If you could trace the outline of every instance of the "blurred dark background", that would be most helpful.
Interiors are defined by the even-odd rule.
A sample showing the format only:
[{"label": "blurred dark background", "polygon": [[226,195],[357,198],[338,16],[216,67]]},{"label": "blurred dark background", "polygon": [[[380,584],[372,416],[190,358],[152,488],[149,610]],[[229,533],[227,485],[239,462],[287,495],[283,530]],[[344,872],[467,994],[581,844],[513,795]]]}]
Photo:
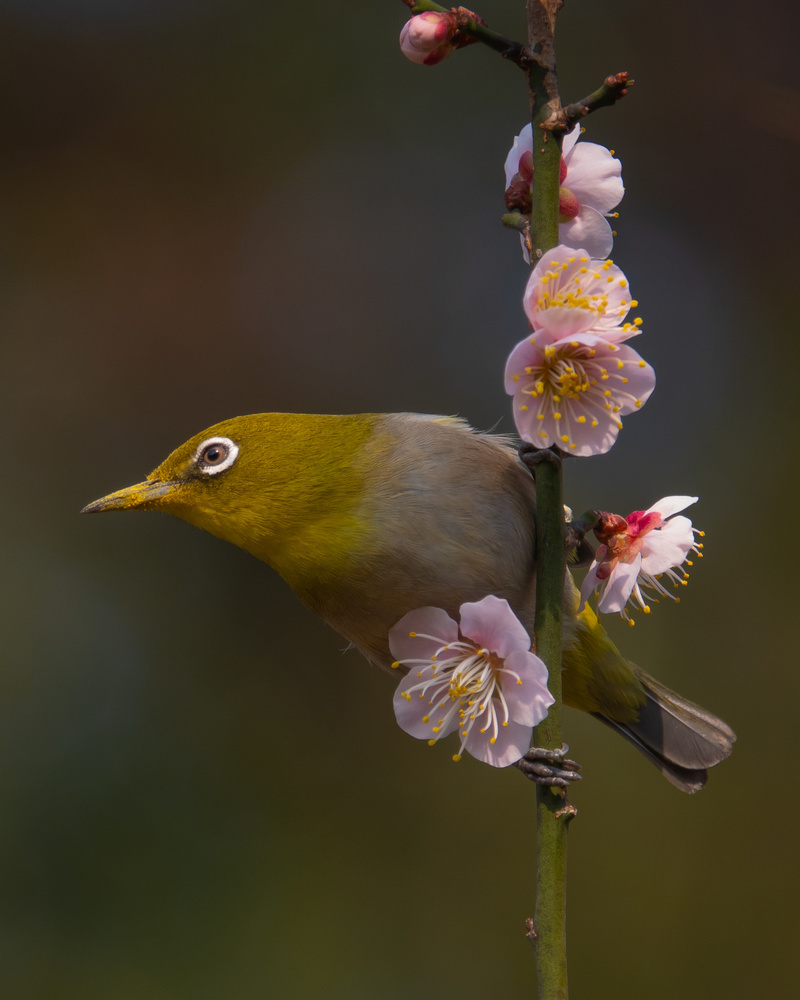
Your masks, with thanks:
[{"label": "blurred dark background", "polygon": [[[516,235],[502,229],[503,159],[528,110],[519,73],[478,45],[431,69],[407,63],[396,43],[406,12],[400,2],[276,4],[243,0],[1,0],[0,287],[3,339],[3,662],[0,674],[0,996],[16,1000],[159,1000],[269,997],[385,1000],[531,996],[535,969],[522,922],[534,909],[534,793],[516,771],[500,772],[411,740],[393,722],[390,682],[306,611],[267,566],[166,516],[78,517],[84,503],[140,479],[188,436],[225,417],[262,410],[458,412],[480,428],[512,429],[501,377],[506,353],[526,332],[519,303],[525,278]],[[637,348],[657,368],[659,388],[608,456],[567,466],[567,501],[626,513],[672,493],[699,493],[694,522],[706,530],[706,551],[680,606],[663,606],[634,629],[609,623],[631,658],[730,721],[740,737],[734,754],[696,798],[683,797],[619,739],[585,716],[567,712],[567,738],[586,769],[570,837],[570,974],[575,997],[653,999],[792,995],[796,986],[798,665],[794,556],[784,522],[798,491],[796,194],[800,99],[795,69],[797,28],[783,3],[569,1],[558,22],[560,77],[565,101],[591,92],[608,72],[629,69],[637,83],[624,103],[589,118],[587,137],[616,149],[627,185],[613,258],[626,270],[646,324]],[[523,0],[487,0],[479,9],[497,30],[524,35]]]}]

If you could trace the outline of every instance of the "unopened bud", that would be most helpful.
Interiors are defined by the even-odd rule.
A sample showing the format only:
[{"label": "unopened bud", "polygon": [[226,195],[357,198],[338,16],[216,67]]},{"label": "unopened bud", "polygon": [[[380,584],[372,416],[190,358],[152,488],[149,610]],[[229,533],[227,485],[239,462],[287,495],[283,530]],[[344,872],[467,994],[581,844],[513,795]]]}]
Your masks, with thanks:
[{"label": "unopened bud", "polygon": [[532,151],[527,150],[521,156],[519,162],[518,171],[521,177],[529,183],[532,181],[534,171]]},{"label": "unopened bud", "polygon": [[565,223],[576,217],[579,213],[580,209],[580,205],[575,195],[567,188],[561,187],[559,190],[559,214],[561,223]]},{"label": "unopened bud", "polygon": [[400,47],[404,55],[413,62],[424,65],[434,65],[449,56],[457,46],[452,43],[457,30],[456,17],[449,13],[425,12],[411,18],[403,27],[400,34]]}]

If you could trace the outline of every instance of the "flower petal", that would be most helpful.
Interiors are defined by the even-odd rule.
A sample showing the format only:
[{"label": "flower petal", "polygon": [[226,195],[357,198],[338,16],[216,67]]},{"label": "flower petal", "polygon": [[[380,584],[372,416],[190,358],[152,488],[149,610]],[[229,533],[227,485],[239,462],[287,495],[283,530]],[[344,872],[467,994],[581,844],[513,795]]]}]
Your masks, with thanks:
[{"label": "flower petal", "polygon": [[412,687],[434,678],[433,669],[430,665],[417,670],[413,669],[404,676],[394,694],[393,703],[397,721],[401,728],[410,735],[419,739],[440,738],[452,732],[458,727],[459,719],[458,712],[454,713],[447,725],[442,727],[439,733],[434,733],[433,729],[451,708],[454,702],[449,697],[438,713],[434,712],[434,706],[449,692],[449,681],[446,677],[425,690],[410,691]]},{"label": "flower petal", "polygon": [[680,515],[671,518],[659,529],[650,532],[644,537],[641,568],[643,572],[651,576],[655,576],[682,565],[694,545],[694,536],[691,520]]},{"label": "flower petal", "polygon": [[563,243],[585,247],[590,256],[594,258],[607,258],[613,247],[613,235],[611,227],[602,213],[582,202],[578,215],[567,222],[559,225],[559,238]]},{"label": "flower petal", "polygon": [[476,722],[465,744],[465,749],[477,759],[496,767],[506,767],[520,759],[529,749],[533,729],[510,720],[506,726],[500,724],[494,745],[491,741],[492,733],[490,729],[482,733]]},{"label": "flower petal", "polygon": [[582,610],[594,591],[601,583],[597,573],[600,563],[594,560],[587,572],[580,589],[580,603],[578,609],[579,614]]},{"label": "flower petal", "polygon": [[611,574],[597,604],[598,610],[604,613],[617,612],[622,612],[625,607],[636,582],[641,566],[641,555],[637,555],[630,563],[619,561]]},{"label": "flower petal", "polygon": [[699,497],[683,496],[671,496],[663,498],[657,502],[648,509],[647,513],[654,511],[661,514],[664,519],[666,519],[698,501]]},{"label": "flower petal", "polygon": [[532,152],[533,147],[531,123],[529,123],[522,130],[519,135],[515,137],[511,149],[508,154],[504,166],[506,181],[506,189],[509,187],[514,177],[519,171],[519,161],[524,152]]},{"label": "flower petal", "polygon": [[[588,400],[583,402],[577,414],[571,400],[561,406],[562,418],[555,433],[553,442],[577,457],[586,457],[607,453],[616,441],[620,428],[618,416],[598,403]],[[569,439],[566,443],[562,440],[564,435]],[[584,417],[583,423],[579,417]]]},{"label": "flower petal", "polygon": [[[396,660],[417,659],[429,659],[443,643],[458,641],[458,625],[442,608],[424,607],[410,612],[389,630],[389,647]],[[428,640],[418,633],[436,637]],[[419,634],[411,637],[411,632]]]},{"label": "flower petal", "polygon": [[505,669],[513,671],[519,675],[519,681],[504,672],[502,676],[502,690],[508,706],[510,719],[520,724],[535,727],[547,716],[549,707],[554,703],[554,699],[547,686],[548,672],[546,665],[538,656],[529,652],[514,652],[505,659]]},{"label": "flower petal", "polygon": [[462,635],[504,659],[516,651],[529,651],[531,646],[531,638],[506,601],[493,595],[489,595],[480,601],[463,604],[460,609]]},{"label": "flower petal", "polygon": [[511,396],[517,391],[525,368],[532,364],[538,363],[541,357],[541,352],[537,345],[537,333],[533,333],[524,340],[518,343],[512,350],[507,360],[504,376],[505,392]]},{"label": "flower petal", "polygon": [[581,126],[576,124],[569,133],[564,136],[562,144],[562,157],[566,160],[580,138],[583,131]]},{"label": "flower petal", "polygon": [[564,184],[577,198],[580,203],[596,210],[601,213],[609,212],[621,201],[624,194],[624,187],[621,177],[621,162],[612,155],[609,150],[599,144],[580,142],[565,159],[567,166],[567,173]]},{"label": "flower petal", "polygon": [[621,414],[631,413],[641,408],[653,392],[656,384],[655,373],[652,367],[648,364],[628,344],[620,344],[614,355],[615,367],[608,370],[612,373],[612,383],[614,383],[614,398],[620,409]]}]

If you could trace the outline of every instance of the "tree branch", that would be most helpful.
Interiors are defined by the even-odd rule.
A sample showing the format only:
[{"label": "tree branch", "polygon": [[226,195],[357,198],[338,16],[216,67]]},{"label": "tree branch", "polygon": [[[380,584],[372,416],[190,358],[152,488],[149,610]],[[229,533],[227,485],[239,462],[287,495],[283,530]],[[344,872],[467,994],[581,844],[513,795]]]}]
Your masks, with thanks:
[{"label": "tree branch", "polygon": [[[537,496],[536,610],[535,633],[537,653],[549,668],[549,688],[555,700],[545,720],[534,730],[535,745],[553,750],[562,746],[561,712],[562,708],[562,612],[566,558],[561,459],[555,451],[524,448],[520,453],[535,477]],[[528,74],[533,146],[533,166],[530,263],[533,268],[544,253],[558,244],[560,167],[563,131],[548,130],[544,124],[561,111],[555,56],[554,23],[564,0],[527,0],[528,26],[528,48],[533,55]],[[528,933],[535,949],[539,1000],[567,1000],[566,919],[566,839],[569,817],[563,790],[537,785],[537,886],[534,922]]]},{"label": "tree branch", "polygon": [[583,99],[561,108],[541,126],[552,131],[559,131],[569,132],[575,124],[588,114],[603,107],[611,106],[628,94],[628,88],[634,85],[634,81],[630,79],[627,72],[621,72],[607,77],[600,88]]},{"label": "tree branch", "polygon": [[528,48],[532,55],[528,68],[529,96],[533,143],[533,168],[531,230],[532,251],[530,259],[532,267],[536,265],[542,254],[558,244],[560,166],[563,132],[548,130],[543,125],[561,110],[556,69],[554,35],[556,15],[564,0],[527,0],[529,38]]}]

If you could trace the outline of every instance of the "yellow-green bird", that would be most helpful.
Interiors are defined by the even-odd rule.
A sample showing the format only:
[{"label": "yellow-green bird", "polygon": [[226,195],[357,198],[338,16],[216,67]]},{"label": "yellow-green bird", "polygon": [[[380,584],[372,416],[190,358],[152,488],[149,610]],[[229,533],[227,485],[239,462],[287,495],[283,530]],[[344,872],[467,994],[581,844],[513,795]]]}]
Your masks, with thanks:
[{"label": "yellow-green bird", "polygon": [[[236,417],[214,425],[180,446],[142,482],[87,505],[85,512],[138,509],[163,510],[243,548],[274,568],[312,610],[376,664],[388,669],[394,660],[388,645],[388,631],[409,611],[426,606],[440,607],[457,620],[460,606],[492,594],[505,598],[532,636],[534,623],[536,494],[533,479],[508,439],[475,432],[463,420],[415,414],[320,415],[271,413]],[[692,793],[704,785],[707,769],[729,756],[736,735],[723,721],[668,689],[621,656],[588,606],[578,615],[578,594],[567,572],[564,595],[563,697],[566,704],[596,715],[627,738],[677,787]]]}]

